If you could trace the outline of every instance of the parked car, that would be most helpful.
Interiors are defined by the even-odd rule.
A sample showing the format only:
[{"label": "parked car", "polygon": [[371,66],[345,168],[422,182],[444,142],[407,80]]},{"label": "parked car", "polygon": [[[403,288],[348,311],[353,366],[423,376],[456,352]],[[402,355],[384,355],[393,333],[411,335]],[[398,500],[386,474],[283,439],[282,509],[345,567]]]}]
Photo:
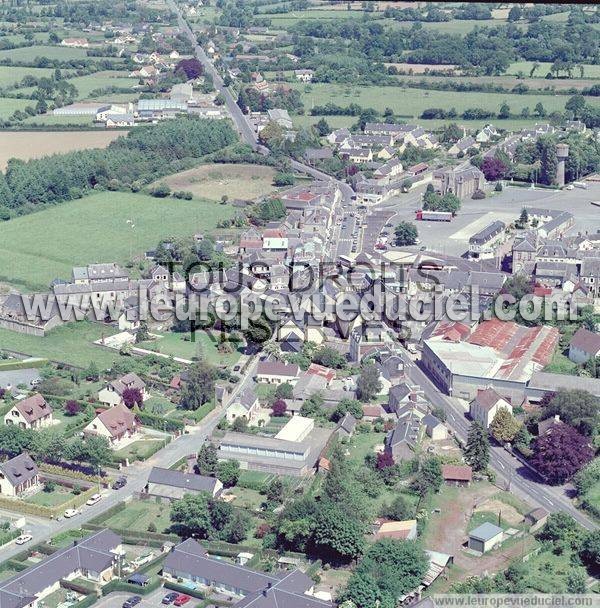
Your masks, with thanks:
[{"label": "parked car", "polygon": [[179,594],[175,592],[171,592],[164,596],[162,600],[162,604],[167,605],[169,605],[173,603],[177,598]]},{"label": "parked car", "polygon": [[112,488],[115,490],[121,489],[125,486],[127,482],[127,478],[122,476],[116,479],[112,486]]},{"label": "parked car", "polygon": [[76,509],[67,509],[64,514],[65,519],[66,518],[70,518],[74,517],[80,513],[80,511]]},{"label": "parked car", "polygon": [[138,595],[137,595],[129,597],[124,603],[123,602],[122,608],[132,608],[138,604],[142,601],[142,597]]},{"label": "parked car", "polygon": [[100,501],[102,497],[100,494],[96,493],[89,498],[86,503],[87,506],[92,506],[94,505]]},{"label": "parked car", "polygon": [[233,372],[239,372],[241,370],[241,366],[239,365],[235,365],[233,369]]},{"label": "parked car", "polygon": [[15,542],[17,545],[21,545],[26,543],[32,540],[32,538],[33,538],[31,534],[23,534],[16,538]]},{"label": "parked car", "polygon": [[179,594],[175,600],[174,602],[174,606],[182,606],[189,602],[191,598],[188,595],[184,594]]}]

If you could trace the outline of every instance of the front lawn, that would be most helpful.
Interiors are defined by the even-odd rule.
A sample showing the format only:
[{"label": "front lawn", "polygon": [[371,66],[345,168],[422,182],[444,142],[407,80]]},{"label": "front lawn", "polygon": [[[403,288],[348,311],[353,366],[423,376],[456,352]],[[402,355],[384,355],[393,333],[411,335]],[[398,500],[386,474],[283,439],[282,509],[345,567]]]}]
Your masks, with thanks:
[{"label": "front lawn", "polygon": [[70,489],[59,485],[57,485],[53,491],[49,492],[42,490],[37,493],[36,494],[25,499],[25,501],[34,504],[47,507],[54,507],[63,504],[75,496]]},{"label": "front lawn", "polygon": [[121,461],[127,458],[130,462],[134,460],[145,460],[154,454],[164,445],[164,441],[161,439],[141,439],[136,441],[135,441],[123,448],[114,452],[116,460]]}]

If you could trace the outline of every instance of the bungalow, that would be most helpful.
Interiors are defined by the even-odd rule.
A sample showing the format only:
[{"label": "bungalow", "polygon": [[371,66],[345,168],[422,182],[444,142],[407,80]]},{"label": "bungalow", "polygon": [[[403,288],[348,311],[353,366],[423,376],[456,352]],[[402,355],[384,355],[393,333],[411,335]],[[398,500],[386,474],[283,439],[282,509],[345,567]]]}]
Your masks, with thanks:
[{"label": "bungalow", "polygon": [[4,415],[4,421],[6,425],[16,425],[23,429],[38,429],[53,425],[53,410],[41,394],[38,393],[18,402]]},{"label": "bungalow", "polygon": [[460,486],[464,485],[469,486],[472,480],[472,468],[469,466],[444,464],[446,465],[442,465],[442,476],[446,484]]},{"label": "bungalow", "polygon": [[569,344],[569,359],[575,363],[582,364],[590,360],[600,356],[600,335],[581,326],[573,336]]},{"label": "bungalow", "polygon": [[248,388],[241,392],[229,406],[226,411],[226,418],[229,423],[233,423],[238,418],[245,418],[250,426],[257,426],[261,420],[265,421],[265,415],[262,414],[257,395],[252,389]]},{"label": "bungalow", "polygon": [[132,372],[112,381],[104,388],[99,391],[98,396],[98,400],[102,403],[110,406],[114,406],[123,403],[123,395],[126,390],[131,389],[136,389],[140,391],[145,401],[149,396],[146,390],[146,383],[136,374]]},{"label": "bungalow", "polygon": [[18,573],[0,583],[0,596],[3,608],[35,608],[43,599],[59,589],[62,581],[82,577],[99,585],[104,585],[115,578],[119,558],[123,553],[121,538],[110,530],[102,529],[85,538],[81,539],[47,556]]},{"label": "bungalow", "polygon": [[277,606],[289,608],[331,608],[333,604],[314,598],[314,582],[299,569],[277,576],[252,570],[248,568],[209,556],[205,548],[193,539],[188,539],[175,547],[166,557],[163,567],[163,576],[169,581],[179,581],[201,587],[210,588],[214,591],[239,598],[233,605],[237,608],[251,607],[256,608],[271,608]]},{"label": "bungalow", "polygon": [[125,442],[133,438],[138,434],[139,424],[134,413],[122,404],[118,404],[101,412],[83,429],[84,435],[96,435],[106,437],[112,449],[118,449]]},{"label": "bungalow", "polygon": [[475,421],[479,421],[487,430],[500,408],[505,408],[512,414],[512,406],[506,399],[502,397],[492,388],[485,389],[479,389],[475,398],[470,405],[470,416]]},{"label": "bungalow", "polygon": [[294,364],[288,364],[278,361],[259,361],[257,368],[256,381],[262,383],[273,384],[280,385],[278,384],[288,383],[293,385],[297,382],[299,373],[299,367]]},{"label": "bungalow", "polygon": [[186,494],[197,494],[203,492],[207,493],[214,497],[218,496],[221,492],[223,488],[223,484],[216,478],[189,473],[184,473],[179,471],[157,467],[153,467],[149,476],[146,490],[149,495],[158,496],[170,499],[180,499]]},{"label": "bungalow", "polygon": [[36,487],[39,483],[39,479],[38,468],[28,453],[24,452],[5,462],[0,464],[0,496],[18,497],[28,490]]}]

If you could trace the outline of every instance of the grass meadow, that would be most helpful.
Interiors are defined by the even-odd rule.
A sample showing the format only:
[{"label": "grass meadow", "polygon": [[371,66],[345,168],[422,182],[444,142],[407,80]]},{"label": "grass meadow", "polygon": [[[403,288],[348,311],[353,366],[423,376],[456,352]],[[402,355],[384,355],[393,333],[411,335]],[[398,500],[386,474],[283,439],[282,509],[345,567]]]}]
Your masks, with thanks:
[{"label": "grass meadow", "polygon": [[47,289],[49,283],[56,277],[69,278],[73,266],[96,262],[124,262],[157,245],[160,238],[172,236],[178,237],[200,232],[206,233],[215,228],[217,221],[232,214],[232,207],[202,200],[183,201],[170,198],[160,199],[141,194],[117,192],[100,192],[0,224],[0,280],[23,290]]}]

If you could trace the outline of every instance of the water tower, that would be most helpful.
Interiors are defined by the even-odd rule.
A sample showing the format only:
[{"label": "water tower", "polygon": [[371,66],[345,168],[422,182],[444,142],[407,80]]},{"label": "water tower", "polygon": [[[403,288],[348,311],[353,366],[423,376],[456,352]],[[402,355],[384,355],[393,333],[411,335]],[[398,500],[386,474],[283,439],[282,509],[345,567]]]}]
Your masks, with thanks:
[{"label": "water tower", "polygon": [[565,161],[568,156],[569,152],[569,146],[563,143],[559,143],[556,147],[556,153],[558,162],[557,166],[556,179],[557,185],[560,187],[564,186],[565,182]]}]

